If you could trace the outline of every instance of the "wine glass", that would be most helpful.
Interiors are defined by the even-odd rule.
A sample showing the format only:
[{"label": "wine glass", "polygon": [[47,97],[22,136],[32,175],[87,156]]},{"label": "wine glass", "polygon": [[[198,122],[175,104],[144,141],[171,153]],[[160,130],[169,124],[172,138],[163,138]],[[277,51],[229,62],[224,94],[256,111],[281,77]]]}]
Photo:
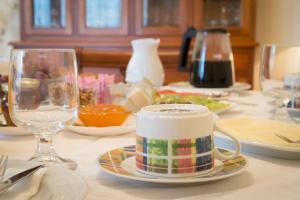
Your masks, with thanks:
[{"label": "wine glass", "polygon": [[300,68],[300,46],[281,46],[273,44],[267,44],[263,46],[260,61],[260,87],[263,94],[270,97],[274,99],[275,109],[272,119],[285,120],[289,120],[286,108],[288,102],[290,98],[290,86],[285,84],[286,82],[286,78],[292,73],[299,72]]},{"label": "wine glass", "polygon": [[64,126],[66,122],[72,121],[76,119],[79,102],[78,94],[77,69],[77,65],[75,51],[71,49],[16,49],[11,51],[10,63],[8,99],[9,103],[9,110],[11,118],[16,125],[31,130],[38,141],[36,151],[31,160],[47,163],[61,163],[71,169],[76,169],[77,165],[73,160],[62,158],[56,154],[52,144],[52,137],[58,133]]}]

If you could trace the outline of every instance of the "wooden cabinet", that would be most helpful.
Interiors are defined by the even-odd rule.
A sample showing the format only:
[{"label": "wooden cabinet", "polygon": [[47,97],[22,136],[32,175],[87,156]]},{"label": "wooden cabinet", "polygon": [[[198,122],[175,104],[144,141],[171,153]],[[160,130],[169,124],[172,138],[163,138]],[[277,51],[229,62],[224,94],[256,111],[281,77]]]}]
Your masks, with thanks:
[{"label": "wooden cabinet", "polygon": [[190,25],[197,28],[226,27],[230,31],[235,63],[237,80],[252,83],[254,52],[256,44],[254,36],[255,26],[255,0],[112,0],[108,1],[104,0],[20,0],[21,6],[21,40],[10,42],[16,48],[76,48],[79,62],[81,67],[96,67],[117,68],[124,73],[131,54],[131,40],[146,37],[160,38],[161,42],[159,52],[166,71],[166,83],[179,80],[187,80],[187,74],[177,72],[177,62],[183,33]]},{"label": "wooden cabinet", "polygon": [[52,0],[54,1],[47,0],[43,1],[39,0],[31,0],[29,1],[21,1],[21,21],[21,31],[22,35],[21,36],[22,40],[43,37],[64,36],[70,36],[73,30],[72,17],[72,13],[67,11],[71,10],[71,0]]},{"label": "wooden cabinet", "polygon": [[78,3],[78,20],[79,24],[78,29],[78,34],[84,36],[82,35],[91,36],[97,36],[128,35],[129,7],[129,0],[113,0],[109,1],[101,0],[79,0]]}]

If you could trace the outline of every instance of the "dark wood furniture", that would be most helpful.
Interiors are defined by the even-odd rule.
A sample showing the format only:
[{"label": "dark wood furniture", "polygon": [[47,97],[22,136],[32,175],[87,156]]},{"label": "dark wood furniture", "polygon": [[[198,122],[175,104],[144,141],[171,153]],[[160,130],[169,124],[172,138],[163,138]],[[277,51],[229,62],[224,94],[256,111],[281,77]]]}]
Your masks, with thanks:
[{"label": "dark wood furniture", "polygon": [[[188,26],[193,26],[198,28],[209,27],[224,27],[228,28],[231,34],[231,39],[234,55],[237,81],[252,83],[254,54],[256,44],[254,36],[255,26],[255,0],[115,0],[114,2],[117,7],[108,7],[106,16],[108,20],[104,21],[99,19],[104,17],[98,15],[93,7],[100,6],[109,1],[99,0],[98,2],[86,0],[51,0],[55,5],[50,4],[56,12],[50,12],[52,22],[45,25],[43,21],[38,25],[35,11],[38,1],[44,2],[48,0],[20,0],[21,10],[21,40],[11,42],[14,48],[75,48],[78,56],[80,67],[94,67],[117,68],[124,74],[126,67],[131,55],[131,48],[130,41],[137,38],[153,37],[161,39],[159,53],[165,69],[166,77],[166,83],[177,81],[184,81],[188,80],[188,74],[177,72],[177,62],[182,35]],[[99,20],[92,21],[90,16],[98,16]],[[116,16],[112,17],[111,12],[115,12]],[[53,13],[58,13],[60,14],[52,17]],[[45,17],[49,22],[49,17]],[[114,22],[110,24],[112,18]],[[56,18],[60,15],[60,19]]]}]

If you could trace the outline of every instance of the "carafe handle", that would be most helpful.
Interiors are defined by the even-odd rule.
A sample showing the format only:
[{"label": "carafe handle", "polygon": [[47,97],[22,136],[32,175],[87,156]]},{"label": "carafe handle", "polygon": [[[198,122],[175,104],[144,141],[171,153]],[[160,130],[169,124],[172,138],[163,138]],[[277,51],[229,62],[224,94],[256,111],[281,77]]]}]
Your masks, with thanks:
[{"label": "carafe handle", "polygon": [[179,61],[178,66],[178,71],[185,72],[189,71],[188,70],[187,64],[188,62],[188,54],[190,45],[192,38],[196,36],[197,32],[197,30],[193,27],[189,27],[185,33],[184,34],[182,40],[182,45],[180,51]]}]

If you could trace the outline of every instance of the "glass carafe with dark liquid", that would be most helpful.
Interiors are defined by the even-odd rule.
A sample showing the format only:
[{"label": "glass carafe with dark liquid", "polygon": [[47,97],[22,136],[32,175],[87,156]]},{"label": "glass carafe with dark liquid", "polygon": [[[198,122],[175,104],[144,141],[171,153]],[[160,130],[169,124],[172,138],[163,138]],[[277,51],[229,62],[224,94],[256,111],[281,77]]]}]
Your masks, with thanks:
[{"label": "glass carafe with dark liquid", "polygon": [[[189,28],[183,37],[183,41],[180,54],[179,66],[178,67],[179,71],[190,71],[190,81],[193,86],[201,88],[226,88],[232,86],[234,82],[234,68],[232,51],[229,37],[229,33],[224,29],[211,29],[197,30],[193,28]],[[195,37],[194,47],[192,56],[192,60],[190,69],[187,68],[189,47],[193,37]]]}]

